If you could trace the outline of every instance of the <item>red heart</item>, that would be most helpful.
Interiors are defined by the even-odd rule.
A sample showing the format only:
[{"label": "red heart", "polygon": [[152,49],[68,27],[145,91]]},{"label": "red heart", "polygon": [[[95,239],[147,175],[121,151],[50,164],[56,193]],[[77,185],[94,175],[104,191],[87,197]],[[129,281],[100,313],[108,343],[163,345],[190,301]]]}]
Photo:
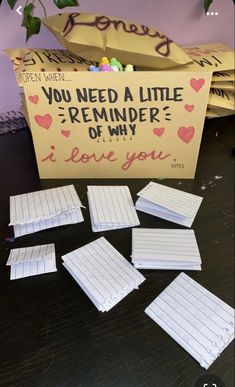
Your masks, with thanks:
[{"label": "red heart", "polygon": [[35,115],[34,118],[38,125],[46,129],[49,129],[52,123],[52,118],[50,114],[46,114],[44,115]]},{"label": "red heart", "polygon": [[196,105],[191,104],[193,105],[186,104],[184,105],[185,109],[189,112],[192,112],[195,106]]},{"label": "red heart", "polygon": [[159,137],[161,137],[165,130],[165,128],[161,127],[159,128],[155,128],[153,129],[153,133]]},{"label": "red heart", "polygon": [[38,95],[33,95],[35,96],[29,96],[28,98],[33,104],[37,104],[39,100],[39,99]]},{"label": "red heart", "polygon": [[195,131],[195,128],[193,127],[180,127],[178,130],[178,135],[180,139],[186,143],[189,143],[192,139],[194,135]]},{"label": "red heart", "polygon": [[64,136],[68,138],[70,135],[70,130],[61,130],[61,134]]},{"label": "red heart", "polygon": [[203,86],[205,82],[205,79],[203,78],[197,79],[193,78],[190,80],[190,84],[194,91],[199,92],[199,91]]}]

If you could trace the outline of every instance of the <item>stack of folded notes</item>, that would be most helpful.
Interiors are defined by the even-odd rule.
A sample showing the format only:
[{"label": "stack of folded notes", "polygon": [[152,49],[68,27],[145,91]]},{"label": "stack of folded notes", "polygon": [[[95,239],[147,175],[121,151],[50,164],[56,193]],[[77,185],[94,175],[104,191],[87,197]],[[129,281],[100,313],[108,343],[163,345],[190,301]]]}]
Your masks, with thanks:
[{"label": "stack of folded notes", "polygon": [[201,270],[201,259],[195,235],[193,230],[169,229],[134,228],[136,229],[132,229],[132,262],[136,268],[143,269],[153,269],[176,270]]},{"label": "stack of folded notes", "polygon": [[71,224],[82,222],[84,219],[81,210],[82,204],[73,185],[66,186],[27,193],[10,197],[10,226],[13,226],[14,232],[14,236],[18,237],[54,227]]},{"label": "stack of folded notes", "polygon": [[108,311],[135,289],[138,289],[139,285],[146,279],[103,237],[102,237],[94,241],[63,256],[62,257],[64,266],[95,305],[97,309],[103,312]]},{"label": "stack of folded notes", "polygon": [[88,198],[90,214],[92,229],[94,232],[118,229],[135,226],[140,224],[128,186],[88,186]]},{"label": "stack of folded notes", "polygon": [[179,224],[184,226],[191,227],[198,210],[201,204],[203,198],[199,196],[178,190],[173,188],[167,187],[161,184],[150,182],[147,186],[138,193],[139,198],[136,203],[136,209],[147,213]]},{"label": "stack of folded notes", "polygon": [[182,273],[146,308],[145,313],[159,325],[170,336],[198,361],[203,368],[208,369],[213,362],[217,359],[225,348],[231,343],[234,338],[234,309],[207,290],[185,274]]},{"label": "stack of folded notes", "polygon": [[10,279],[12,280],[32,276],[53,272],[57,271],[56,265],[55,248],[54,244],[48,244],[46,245],[42,245],[23,248],[19,248],[11,250],[8,260],[6,265],[11,267],[10,274]]}]

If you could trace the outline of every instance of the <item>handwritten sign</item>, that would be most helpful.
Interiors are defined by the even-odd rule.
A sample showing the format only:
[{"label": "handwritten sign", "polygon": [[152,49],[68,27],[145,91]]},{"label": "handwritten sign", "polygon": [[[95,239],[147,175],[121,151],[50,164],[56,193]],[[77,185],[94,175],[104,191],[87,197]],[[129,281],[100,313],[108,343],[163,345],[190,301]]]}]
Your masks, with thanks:
[{"label": "handwritten sign", "polygon": [[22,78],[27,106],[28,118],[32,133],[40,176],[44,178],[102,178],[145,178],[149,177],[190,178],[194,177],[202,133],[208,98],[211,79],[211,73],[140,72],[126,73],[94,73],[84,72],[46,73],[23,73]]},{"label": "handwritten sign", "polygon": [[80,56],[75,55],[67,50],[43,49],[19,48],[14,49],[6,49],[4,50],[12,63],[15,74],[16,79],[18,86],[22,86],[22,82],[21,75],[22,72],[43,72],[47,71],[50,72],[83,71],[87,71],[88,67],[92,65],[97,65],[98,62],[90,61]]},{"label": "handwritten sign", "polygon": [[206,71],[217,71],[230,70],[234,68],[234,50],[228,47],[221,43],[210,43],[212,44],[192,46],[183,48],[192,60],[194,62],[187,67],[192,69],[192,71],[200,68]]}]

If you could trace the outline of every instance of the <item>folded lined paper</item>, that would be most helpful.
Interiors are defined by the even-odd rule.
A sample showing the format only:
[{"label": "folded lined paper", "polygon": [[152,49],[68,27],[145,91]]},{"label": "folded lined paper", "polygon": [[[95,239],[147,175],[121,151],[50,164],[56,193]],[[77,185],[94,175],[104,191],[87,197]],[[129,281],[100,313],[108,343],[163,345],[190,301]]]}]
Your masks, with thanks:
[{"label": "folded lined paper", "polygon": [[136,203],[136,209],[150,214],[188,227],[191,227],[198,210],[201,204],[203,198],[199,196],[168,187],[158,183],[151,182],[137,194],[139,197]]},{"label": "folded lined paper", "polygon": [[136,229],[132,229],[132,262],[136,268],[145,269],[159,269],[182,270],[201,270],[201,259],[195,235],[193,230],[169,229],[134,228]]},{"label": "folded lined paper", "polygon": [[210,366],[234,338],[234,309],[229,306],[221,300],[182,272],[145,310],[146,314],[154,320],[159,325],[179,344],[192,356],[198,361],[203,368],[208,369]]},{"label": "folded lined paper", "polygon": [[16,237],[36,232],[41,230],[64,225],[78,223],[84,220],[81,210],[82,204],[73,185],[66,186],[39,191],[13,196],[10,197],[10,225],[13,226],[15,238]]},{"label": "folded lined paper", "polygon": [[11,270],[10,277],[11,280],[48,273],[52,272],[57,271],[56,264],[55,252],[55,248],[54,244],[48,244],[46,245],[42,245],[15,249],[11,250],[8,260],[6,265],[11,266]]},{"label": "folded lined paper", "polygon": [[70,253],[63,256],[63,264],[72,276],[95,305],[97,309],[103,312],[109,310],[119,302],[134,289],[138,289],[139,285],[146,279],[103,237],[102,237]]},{"label": "folded lined paper", "polygon": [[88,186],[88,198],[90,214],[92,229],[94,232],[103,231],[114,229],[118,229],[128,227],[132,227],[140,224],[133,202],[128,186]]}]

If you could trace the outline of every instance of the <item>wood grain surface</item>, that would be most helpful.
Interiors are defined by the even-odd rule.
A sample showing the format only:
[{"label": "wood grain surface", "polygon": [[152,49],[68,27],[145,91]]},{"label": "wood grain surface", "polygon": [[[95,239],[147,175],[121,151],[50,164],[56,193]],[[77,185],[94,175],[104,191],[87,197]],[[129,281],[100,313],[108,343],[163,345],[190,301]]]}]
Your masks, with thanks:
[{"label": "wood grain surface", "polygon": [[[138,291],[134,291],[107,313],[98,312],[92,303],[62,265],[61,256],[103,235],[129,260],[131,252],[131,229],[118,230],[101,233],[92,233],[87,202],[86,188],[88,184],[124,184],[130,187],[132,198],[136,201],[136,193],[150,181],[145,179],[123,180],[39,180],[31,136],[27,128],[12,134],[0,135],[0,387],[137,387],[141,386],[150,387],[193,387],[201,376],[215,375],[220,377],[227,387],[234,387],[234,344],[230,345],[206,372],[194,359],[145,314],[144,310],[149,304],[179,273],[178,271],[145,270],[141,273],[147,278]],[[234,158],[231,153],[235,141],[234,116],[206,121],[195,180],[162,180],[163,184],[203,196],[204,199],[192,227],[195,231],[202,259],[202,272],[187,272],[190,276],[231,306],[234,305]],[[9,196],[22,193],[64,185],[73,183],[82,201],[87,208],[84,212],[85,222],[44,231],[19,238],[12,243],[6,239],[13,236],[13,230],[8,227],[9,219]],[[14,281],[10,281],[9,267],[5,266],[11,248],[36,245],[55,242],[58,272]],[[139,212],[141,227],[183,228],[167,221]]]}]

